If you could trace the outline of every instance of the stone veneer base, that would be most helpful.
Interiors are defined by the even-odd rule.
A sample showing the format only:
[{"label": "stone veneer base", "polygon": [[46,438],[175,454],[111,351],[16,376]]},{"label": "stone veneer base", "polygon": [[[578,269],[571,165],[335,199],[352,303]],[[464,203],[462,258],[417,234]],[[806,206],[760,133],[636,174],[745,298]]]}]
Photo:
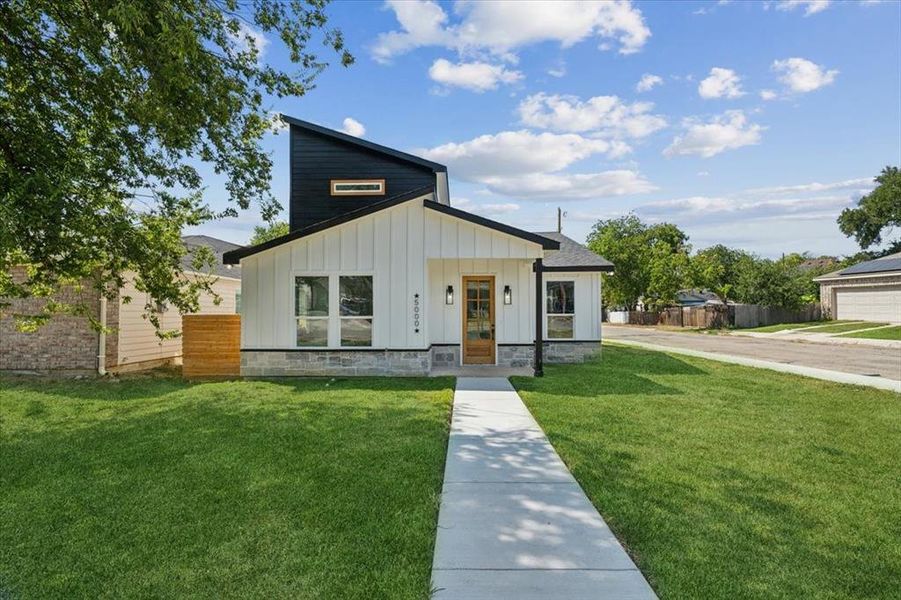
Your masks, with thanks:
[{"label": "stone veneer base", "polygon": [[[359,351],[337,350],[241,350],[241,375],[247,377],[324,376],[427,376],[433,368],[452,368],[460,365],[460,345],[435,345],[428,349],[420,350],[371,350]],[[544,355],[546,364],[583,362],[601,353],[600,342],[590,341],[571,342],[544,342]],[[518,368],[532,366],[534,357],[534,346],[530,344],[499,345],[497,349],[497,365]]]},{"label": "stone veneer base", "polygon": [[403,350],[395,351],[387,350],[363,351],[321,350],[323,351],[241,350],[241,376],[253,377],[308,376],[428,376],[430,369],[430,350]]}]

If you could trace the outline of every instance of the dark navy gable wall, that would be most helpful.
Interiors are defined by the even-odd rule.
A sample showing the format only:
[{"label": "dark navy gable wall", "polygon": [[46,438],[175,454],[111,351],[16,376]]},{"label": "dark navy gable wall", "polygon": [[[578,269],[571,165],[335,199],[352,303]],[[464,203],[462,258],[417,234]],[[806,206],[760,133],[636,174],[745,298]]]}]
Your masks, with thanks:
[{"label": "dark navy gable wall", "polygon": [[[415,165],[365,148],[359,147],[291,125],[290,129],[291,167],[290,227],[292,231],[332,218],[398,194],[435,184],[435,174],[431,169]],[[330,195],[330,179],[361,179],[386,179],[386,194],[382,196],[346,196],[334,197]]]}]

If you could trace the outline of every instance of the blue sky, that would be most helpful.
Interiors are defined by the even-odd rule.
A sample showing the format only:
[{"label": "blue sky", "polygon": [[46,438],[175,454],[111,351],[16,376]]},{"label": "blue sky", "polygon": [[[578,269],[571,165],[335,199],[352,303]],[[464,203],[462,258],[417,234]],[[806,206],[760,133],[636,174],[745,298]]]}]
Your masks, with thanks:
[{"label": "blue sky", "polygon": [[[558,205],[567,212],[563,232],[582,242],[596,220],[634,212],[647,221],[670,221],[687,231],[695,248],[722,243],[772,257],[792,251],[837,255],[853,253],[857,246],[839,232],[834,220],[843,207],[853,205],[884,165],[901,163],[901,3],[897,2],[628,2],[568,4],[564,2],[340,2],[330,6],[331,23],[342,29],[356,62],[350,69],[332,65],[317,80],[317,88],[301,98],[273,100],[270,108],[448,164],[453,205],[529,230],[553,230]],[[273,192],[287,209],[287,135],[273,133],[263,143],[274,159]],[[260,217],[251,211],[236,219],[207,224],[197,231],[245,244]],[[264,38],[262,60],[287,67],[286,52],[278,40]],[[224,205],[222,183],[208,173],[206,196],[215,207]]]}]

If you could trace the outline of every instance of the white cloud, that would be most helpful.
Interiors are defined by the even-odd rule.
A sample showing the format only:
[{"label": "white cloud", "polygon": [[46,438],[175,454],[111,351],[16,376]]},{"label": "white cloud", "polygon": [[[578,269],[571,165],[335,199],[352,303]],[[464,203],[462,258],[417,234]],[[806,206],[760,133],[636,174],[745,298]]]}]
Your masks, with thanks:
[{"label": "white cloud", "polygon": [[344,133],[356,137],[362,137],[365,133],[366,130],[363,124],[356,120],[350,117],[348,117],[343,120],[343,126],[341,130]]},{"label": "white cloud", "polygon": [[417,154],[448,166],[454,177],[467,181],[481,183],[492,193],[527,198],[547,198],[570,199],[591,198],[648,192],[656,188],[635,170],[624,169],[589,173],[560,173],[565,169],[584,159],[597,155],[618,156],[628,148],[621,142],[584,137],[577,134],[536,133],[523,130],[502,132],[492,135],[485,135],[460,143],[449,143],[430,149],[418,150]]},{"label": "white cloud", "polygon": [[526,45],[548,41],[558,42],[564,49],[589,38],[618,41],[620,54],[629,54],[639,51],[651,35],[640,11],[627,0],[605,1],[534,1],[476,2],[460,0],[455,4],[455,12],[459,17],[458,23],[450,24],[448,15],[437,3],[430,0],[388,0],[386,6],[395,12],[401,29],[380,34],[371,51],[378,62],[386,62],[395,56],[423,46],[439,46],[456,50],[462,54],[487,51],[497,56],[512,58],[515,50]]},{"label": "white cloud", "polygon": [[791,194],[808,193],[839,190],[851,190],[859,192],[862,195],[874,187],[873,178],[857,178],[828,183],[823,183],[815,182],[797,185],[754,188],[744,191],[748,194],[759,195],[770,195]]},{"label": "white cloud", "polygon": [[453,207],[473,213],[489,217],[494,217],[514,213],[520,209],[520,205],[512,202],[502,203],[497,203],[477,204],[471,200],[465,198],[453,199]]},{"label": "white cloud", "polygon": [[640,93],[649,91],[656,86],[663,84],[663,79],[659,76],[645,73],[636,85],[636,91]]},{"label": "white cloud", "polygon": [[772,70],[781,74],[778,79],[786,85],[789,90],[796,93],[804,93],[812,91],[833,83],[839,72],[838,70],[825,70],[822,66],[802,58],[795,57],[786,59],[773,61]]},{"label": "white cloud", "polygon": [[775,100],[779,96],[774,90],[766,89],[759,91],[759,95],[762,100],[767,101]]},{"label": "white cloud", "polygon": [[519,117],[523,123],[532,127],[563,132],[593,132],[602,136],[617,138],[639,138],[644,137],[666,126],[666,120],[661,116],[650,113],[654,105],[648,102],[625,103],[616,96],[598,96],[590,98],[584,102],[575,96],[553,95],[538,93],[528,97],[521,102],[518,108]]},{"label": "white cloud", "polygon": [[558,78],[564,77],[567,73],[566,64],[561,60],[557,65],[547,70],[548,75]]},{"label": "white cloud", "polygon": [[698,87],[698,92],[701,97],[706,99],[725,98],[733,99],[744,95],[740,83],[741,79],[733,70],[719,67],[715,67],[711,69],[708,77],[701,81]]},{"label": "white cloud", "polygon": [[578,161],[596,155],[620,156],[625,150],[620,145],[605,140],[588,138],[575,134],[536,133],[524,130],[483,135],[461,143],[447,143],[434,148],[417,151],[418,155],[449,166],[454,176],[467,180],[480,181],[487,177],[525,174],[537,172],[553,172],[561,170]]},{"label": "white cloud", "polygon": [[637,171],[624,169],[604,171],[596,173],[531,173],[515,177],[486,177],[483,182],[495,193],[537,199],[577,200],[582,199],[600,199],[606,197],[646,193],[658,189]]},{"label": "white cloud", "polygon": [[685,130],[684,134],[676,137],[668,148],[664,149],[664,155],[668,157],[676,156],[697,155],[708,158],[730,149],[734,149],[759,143],[763,127],[749,122],[741,110],[727,111],[706,122],[699,121],[695,118],[686,119],[683,123]]},{"label": "white cloud", "polygon": [[800,8],[804,8],[805,16],[809,16],[825,10],[831,4],[831,0],[780,0],[776,6],[777,10],[784,11],[791,11]]},{"label": "white cloud", "polygon": [[483,62],[454,63],[442,58],[436,60],[429,69],[429,75],[431,79],[443,85],[461,87],[478,93],[497,88],[499,84],[512,84],[524,78],[521,72],[507,69],[502,65],[494,65]]},{"label": "white cloud", "polygon": [[270,42],[264,33],[242,21],[238,22],[239,29],[237,33],[233,33],[229,32],[229,37],[233,44],[234,49],[239,52],[250,52],[255,49],[257,61],[262,61]]}]

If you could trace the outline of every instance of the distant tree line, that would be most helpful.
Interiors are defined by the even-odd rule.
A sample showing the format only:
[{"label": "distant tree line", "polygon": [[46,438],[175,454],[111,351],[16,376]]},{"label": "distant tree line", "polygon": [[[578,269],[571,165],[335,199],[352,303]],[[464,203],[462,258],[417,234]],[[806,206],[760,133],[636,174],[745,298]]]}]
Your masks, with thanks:
[{"label": "distant tree line", "polygon": [[[688,236],[675,225],[670,223],[646,224],[633,214],[596,223],[588,237],[588,248],[615,263],[615,273],[604,276],[604,301],[607,306],[634,309],[640,302],[646,307],[654,310],[675,304],[679,290],[700,289],[710,291],[722,301],[794,308],[819,300],[819,285],[812,280],[825,273],[901,250],[901,239],[885,242],[894,229],[901,226],[901,169],[888,166],[875,179],[876,189],[859,199],[857,208],[846,208],[837,219],[839,228],[846,236],[855,238],[861,248],[860,252],[833,263],[813,264],[805,262],[815,257],[807,253],[791,253],[774,260],[760,257],[744,250],[717,245],[693,253]],[[869,249],[884,242],[886,246],[881,252]]]}]

